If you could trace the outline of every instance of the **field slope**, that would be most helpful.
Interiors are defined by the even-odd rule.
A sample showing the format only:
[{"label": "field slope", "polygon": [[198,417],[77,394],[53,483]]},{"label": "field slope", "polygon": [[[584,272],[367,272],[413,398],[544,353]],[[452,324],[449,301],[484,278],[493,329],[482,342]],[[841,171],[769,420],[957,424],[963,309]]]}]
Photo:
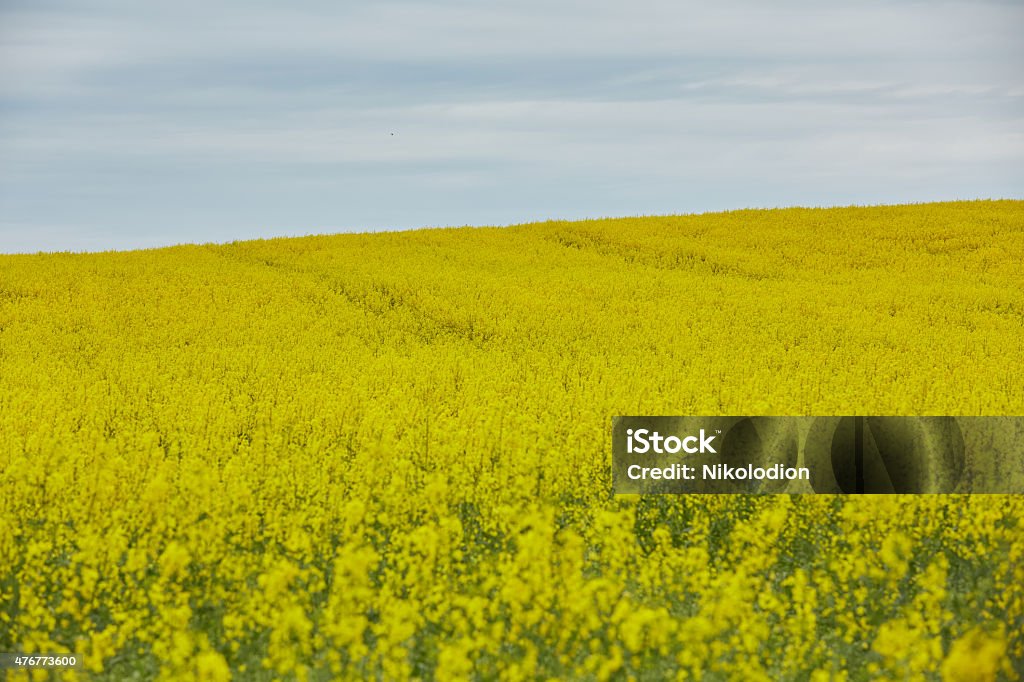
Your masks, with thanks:
[{"label": "field slope", "polygon": [[592,678],[821,679],[989,679],[1014,676],[1024,663],[1024,500],[1009,497],[611,497],[609,419],[616,414],[1024,414],[1024,202],[1000,201],[837,209],[797,209],[281,239],[119,253],[0,256],[0,651],[74,651],[85,660],[78,679],[465,678]]}]

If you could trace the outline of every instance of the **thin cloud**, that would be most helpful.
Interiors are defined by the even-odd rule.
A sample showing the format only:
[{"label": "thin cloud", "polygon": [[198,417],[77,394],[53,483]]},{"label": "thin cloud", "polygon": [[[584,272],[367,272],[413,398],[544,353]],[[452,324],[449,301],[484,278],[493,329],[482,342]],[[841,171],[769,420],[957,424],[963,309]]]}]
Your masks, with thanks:
[{"label": "thin cloud", "polygon": [[711,6],[653,0],[629,5],[601,0],[586,7],[557,2],[323,3],[296,7],[272,3],[204,3],[189,1],[158,6],[124,2],[9,2],[0,8],[0,211],[0,252],[81,244],[114,247],[351,229],[515,222],[553,217],[695,211],[758,205],[862,203],[1012,195],[1024,184],[1024,54],[1015,28],[1024,24],[1024,7],[1013,3],[819,2],[727,2]]}]

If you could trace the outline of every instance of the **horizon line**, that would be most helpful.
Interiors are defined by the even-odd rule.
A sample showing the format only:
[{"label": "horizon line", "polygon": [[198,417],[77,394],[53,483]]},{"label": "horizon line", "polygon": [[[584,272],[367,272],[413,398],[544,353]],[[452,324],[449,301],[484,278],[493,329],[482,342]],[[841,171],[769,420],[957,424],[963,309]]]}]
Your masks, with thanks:
[{"label": "horizon line", "polygon": [[408,227],[378,228],[286,234],[266,237],[241,238],[223,241],[193,242],[181,242],[148,247],[72,250],[0,251],[0,257],[55,255],[85,255],[124,254],[194,247],[225,246],[244,243],[319,237],[339,237],[350,235],[396,234],[434,230],[508,229],[556,222],[575,223],[614,220],[711,216],[745,212],[760,212],[798,210],[827,210],[889,208],[950,204],[1013,202],[1024,202],[1024,196],[1018,197],[997,197],[919,201],[870,204],[866,203],[768,206],[750,206],[739,208],[670,213],[653,213],[576,217],[567,218],[551,217],[533,220],[493,224],[471,224],[423,225]]}]

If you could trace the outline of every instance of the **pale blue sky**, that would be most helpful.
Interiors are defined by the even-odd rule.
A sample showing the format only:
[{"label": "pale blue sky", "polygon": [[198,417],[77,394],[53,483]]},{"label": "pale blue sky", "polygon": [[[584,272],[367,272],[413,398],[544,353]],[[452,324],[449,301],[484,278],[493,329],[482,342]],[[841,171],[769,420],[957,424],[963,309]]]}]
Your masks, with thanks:
[{"label": "pale blue sky", "polygon": [[746,207],[880,203],[1024,196],[1024,2],[805,1],[688,3],[665,0],[563,2],[559,0],[301,3],[180,0],[176,2],[0,0],[0,252],[129,248],[271,236],[468,224],[503,224],[548,219],[693,212]]}]

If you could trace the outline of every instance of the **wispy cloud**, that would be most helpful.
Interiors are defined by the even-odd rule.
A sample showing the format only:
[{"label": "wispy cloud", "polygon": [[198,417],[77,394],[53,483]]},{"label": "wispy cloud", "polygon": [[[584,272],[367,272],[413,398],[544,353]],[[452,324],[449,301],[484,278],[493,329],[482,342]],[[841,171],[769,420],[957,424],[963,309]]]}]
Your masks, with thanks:
[{"label": "wispy cloud", "polygon": [[333,230],[508,222],[542,218],[707,210],[755,205],[860,203],[1017,195],[1024,182],[1024,55],[1016,30],[1024,24],[1024,6],[1014,3],[878,1],[865,3],[732,1],[711,6],[654,0],[630,4],[600,0],[585,7],[562,2],[314,3],[299,7],[267,2],[141,4],[118,2],[7,2],[0,9],[0,250],[122,247]]}]

